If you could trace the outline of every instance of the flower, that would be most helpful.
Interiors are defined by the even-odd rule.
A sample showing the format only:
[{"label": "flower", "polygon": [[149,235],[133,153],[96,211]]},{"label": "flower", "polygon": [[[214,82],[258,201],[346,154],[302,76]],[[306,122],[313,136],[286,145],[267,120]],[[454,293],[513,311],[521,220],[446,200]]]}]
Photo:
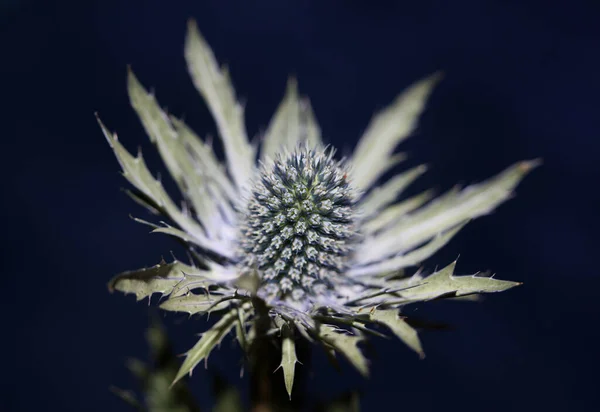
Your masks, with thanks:
[{"label": "flower", "polygon": [[399,200],[404,189],[426,170],[422,165],[377,184],[381,177],[402,161],[402,155],[393,154],[398,144],[412,133],[427,98],[440,77],[436,74],[414,84],[372,120],[351,156],[337,161],[334,150],[325,146],[308,100],[299,97],[294,80],[290,81],[284,98],[260,143],[250,143],[244,125],[243,108],[237,101],[226,70],[219,67],[212,52],[191,21],[184,53],[192,79],[214,117],[227,161],[223,166],[210,147],[180,120],[167,114],[129,71],[128,88],[131,103],[184,197],[183,208],[178,207],[148,170],[140,153],[133,157],[101,122],[102,129],[120,164],[125,177],[135,188],[128,193],[145,207],[168,218],[172,224],[152,225],[155,231],[180,239],[191,257],[190,264],[175,261],[121,274],[110,281],[110,289],[136,294],[138,300],[160,292],[166,298],[160,305],[164,310],[194,313],[221,312],[218,322],[188,352],[176,380],[186,375],[233,329],[243,349],[256,337],[255,318],[268,318],[268,331],[281,340],[285,384],[291,394],[296,359],[294,342],[297,337],[320,341],[327,348],[341,353],[365,376],[369,365],[357,345],[368,334],[378,334],[377,325],[386,327],[420,355],[423,351],[416,332],[398,312],[404,306],[416,302],[482,293],[503,291],[519,284],[485,275],[454,276],[455,262],[427,276],[419,270],[409,276],[405,270],[418,265],[446,244],[469,220],[488,213],[511,196],[514,186],[539,162],[525,161],[513,165],[490,180],[461,189],[455,189],[433,200],[429,192]]}]

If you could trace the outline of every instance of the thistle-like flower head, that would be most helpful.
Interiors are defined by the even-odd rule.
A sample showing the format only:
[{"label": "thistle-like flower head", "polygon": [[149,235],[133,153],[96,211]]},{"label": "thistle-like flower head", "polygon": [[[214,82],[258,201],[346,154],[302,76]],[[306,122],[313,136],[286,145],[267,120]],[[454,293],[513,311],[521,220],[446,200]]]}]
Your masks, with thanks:
[{"label": "thistle-like flower head", "polygon": [[278,300],[287,301],[307,311],[313,302],[336,293],[336,285],[347,284],[345,274],[356,237],[356,194],[348,180],[348,171],[341,162],[334,160],[332,151],[324,152],[319,149],[299,146],[292,151],[278,154],[276,159],[263,164],[252,188],[250,198],[242,212],[239,259],[240,263],[240,272],[257,270],[260,275],[259,295],[268,302]]},{"label": "thistle-like flower head", "polygon": [[158,292],[167,298],[160,304],[162,309],[192,314],[221,312],[219,320],[187,354],[176,380],[190,372],[232,329],[244,350],[256,337],[255,319],[268,319],[268,333],[281,340],[285,384],[291,394],[296,358],[293,342],[298,338],[320,341],[328,349],[342,353],[362,374],[367,374],[367,362],[357,345],[367,334],[379,334],[378,327],[386,327],[420,355],[423,351],[415,330],[398,313],[403,306],[420,301],[507,290],[519,283],[498,280],[486,275],[454,276],[455,262],[426,276],[419,270],[411,274],[408,269],[416,267],[440,249],[471,219],[488,213],[509,197],[521,178],[536,165],[536,160],[517,163],[490,180],[461,189],[454,189],[433,200],[429,191],[404,199],[402,191],[426,170],[422,166],[403,172],[378,185],[383,175],[402,161],[403,155],[394,154],[397,144],[410,135],[439,75],[430,76],[408,88],[389,107],[374,116],[351,156],[337,160],[334,150],[325,146],[308,100],[298,97],[295,81],[289,80],[287,93],[258,145],[250,143],[244,125],[243,108],[237,101],[226,71],[222,69],[192,22],[184,51],[192,80],[213,114],[226,157],[224,166],[210,147],[179,119],[166,114],[130,71],[127,84],[131,103],[183,195],[183,207],[177,206],[147,168],[141,156],[133,157],[101,123],[101,127],[134,190],[128,194],[151,211],[167,218],[170,224],[151,224],[155,231],[175,237],[185,245],[190,262],[163,262],[153,267],[124,273],[111,280],[110,289],[135,294],[139,300]]}]

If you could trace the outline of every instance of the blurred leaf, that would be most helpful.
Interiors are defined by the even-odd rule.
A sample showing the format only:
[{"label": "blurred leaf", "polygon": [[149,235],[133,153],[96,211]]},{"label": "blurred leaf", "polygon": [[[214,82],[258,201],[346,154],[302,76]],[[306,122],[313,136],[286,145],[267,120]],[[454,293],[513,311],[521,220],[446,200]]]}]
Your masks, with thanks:
[{"label": "blurred leaf", "polygon": [[324,412],[360,412],[360,406],[359,397],[358,393],[354,392],[353,393],[347,394],[339,398],[329,402],[322,408]]},{"label": "blurred leaf", "polygon": [[[245,316],[244,318],[245,311],[238,310],[238,314],[237,321],[235,327],[236,338],[241,348],[244,352],[246,354],[248,350],[251,343],[247,330],[245,322]],[[251,311],[251,305],[245,310],[247,311]]]},{"label": "blurred leaf", "polygon": [[200,412],[199,408],[195,403],[185,383],[179,382],[172,386],[172,381],[176,374],[180,363],[172,350],[165,331],[155,316],[150,327],[148,328],[146,336],[150,347],[152,362],[147,364],[137,359],[129,359],[127,365],[130,371],[135,375],[139,382],[144,395],[144,405],[137,400],[131,391],[112,389],[116,394],[140,411],[155,412]]},{"label": "blurred leaf", "polygon": [[245,273],[237,278],[234,285],[250,293],[250,295],[255,296],[261,283],[261,279],[259,275],[257,270],[252,270],[247,273]]},{"label": "blurred leaf", "polygon": [[130,390],[125,390],[112,386],[109,389],[110,391],[126,403],[131,406],[138,411],[143,412],[146,410],[142,404],[137,398],[134,392]]},{"label": "blurred leaf", "polygon": [[371,320],[385,325],[401,340],[418,354],[421,358],[425,357],[417,332],[398,315],[397,309],[393,309],[389,310],[376,310],[371,313]]},{"label": "blurred leaf", "polygon": [[210,329],[203,333],[201,337],[194,347],[193,347],[186,353],[186,357],[177,374],[173,381],[174,384],[187,374],[192,372],[193,369],[199,362],[208,357],[213,348],[220,343],[224,336],[228,334],[235,325],[238,316],[237,311],[237,307],[221,317],[221,319]]},{"label": "blurred leaf", "polygon": [[329,325],[320,324],[319,329],[318,338],[325,343],[346,357],[350,362],[363,376],[368,377],[368,364],[366,359],[358,347],[358,343],[363,340],[361,336],[351,335],[344,330],[337,329]]},{"label": "blurred leaf", "polygon": [[216,376],[215,376],[213,384],[214,390],[215,403],[213,408],[213,412],[243,412],[244,410],[239,391],[233,386],[227,383],[222,379]]}]

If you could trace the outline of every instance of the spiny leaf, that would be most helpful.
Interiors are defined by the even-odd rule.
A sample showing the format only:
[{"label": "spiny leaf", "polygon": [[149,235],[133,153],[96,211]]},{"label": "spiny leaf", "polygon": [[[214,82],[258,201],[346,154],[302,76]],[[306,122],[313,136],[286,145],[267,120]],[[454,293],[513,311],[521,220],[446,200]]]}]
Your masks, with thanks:
[{"label": "spiny leaf", "polygon": [[219,295],[199,294],[188,293],[188,295],[172,297],[160,304],[160,308],[169,311],[184,312],[192,315],[200,313],[204,313],[209,309],[212,311],[217,311],[225,309],[231,304],[231,301],[224,301],[219,303],[219,299],[223,297]]},{"label": "spiny leaf", "polygon": [[164,295],[170,294],[174,287],[185,278],[185,273],[195,272],[196,269],[177,261],[170,263],[163,262],[153,267],[124,272],[111,279],[108,285],[109,291],[113,292],[116,290],[127,294],[131,293],[135,294],[138,301],[150,296],[155,293],[160,293]]},{"label": "spiny leaf", "polygon": [[392,309],[390,310],[376,310],[372,312],[370,316],[371,320],[385,325],[401,340],[418,354],[421,358],[425,357],[417,332],[400,317],[397,310]]},{"label": "spiny leaf", "polygon": [[235,325],[238,316],[237,311],[237,307],[221,317],[221,319],[210,329],[204,333],[202,335],[198,342],[186,353],[186,357],[177,374],[173,382],[173,385],[187,374],[192,372],[193,369],[199,362],[208,357],[213,348],[220,343],[224,336],[228,334]]},{"label": "spiny leaf", "polygon": [[218,285],[232,280],[236,278],[235,272],[219,265],[211,265],[208,270],[196,270],[193,272],[187,272],[185,278],[174,287],[170,297],[187,295],[187,294],[196,289],[204,289],[210,286]]},{"label": "spiny leaf", "polygon": [[459,276],[453,276],[456,260],[446,267],[419,281],[415,286],[400,293],[404,299],[412,301],[420,301],[429,300],[448,295],[453,296],[462,296],[480,293],[491,293],[504,291],[513,287],[521,285],[521,283],[512,281],[498,280],[491,277],[480,277],[475,275]]},{"label": "spiny leaf", "polygon": [[335,328],[329,325],[320,324],[319,329],[318,337],[322,341],[345,356],[356,369],[364,376],[368,376],[368,364],[366,359],[358,347],[358,343],[363,340],[361,336],[351,335],[344,331]]},{"label": "spiny leaf", "polygon": [[290,399],[291,397],[295,373],[295,365],[298,361],[296,354],[294,339],[289,324],[284,324],[281,329],[282,335],[282,357],[280,366],[283,370],[284,380],[285,386]]}]

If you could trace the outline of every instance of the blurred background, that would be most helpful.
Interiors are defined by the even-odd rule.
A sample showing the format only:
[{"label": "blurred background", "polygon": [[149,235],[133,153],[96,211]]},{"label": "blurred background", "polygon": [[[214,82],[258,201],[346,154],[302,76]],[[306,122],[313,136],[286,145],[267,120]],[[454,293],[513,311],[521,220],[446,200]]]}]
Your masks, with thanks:
[{"label": "blurred background", "polygon": [[[215,134],[214,125],[187,74],[182,51],[187,18],[193,17],[220,61],[228,64],[239,97],[246,102],[246,124],[252,136],[264,130],[283,93],[288,74],[297,75],[301,93],[309,96],[326,140],[348,154],[375,111],[382,108],[409,84],[439,69],[446,76],[434,93],[415,135],[401,147],[411,155],[405,167],[427,162],[431,170],[413,186],[412,193],[434,186],[441,193],[456,184],[480,181],[518,160],[541,157],[545,162],[518,187],[516,197],[489,216],[474,221],[424,266],[430,270],[460,257],[456,271],[467,274],[490,269],[499,278],[525,282],[522,287],[472,303],[434,303],[413,308],[410,314],[452,326],[449,330],[423,332],[422,339],[428,358],[420,360],[398,340],[376,340],[372,346],[372,378],[366,381],[346,365],[340,375],[319,355],[313,362],[309,386],[315,399],[334,396],[346,390],[360,390],[363,410],[460,410],[464,411],[593,410],[597,403],[598,329],[600,276],[597,269],[600,198],[600,123],[600,4],[596,1],[462,0],[378,1],[106,0],[68,1],[1,0],[0,5],[0,68],[2,203],[2,339],[4,343],[0,407],[1,411],[127,411],[128,407],[108,391],[110,385],[128,388],[136,386],[123,364],[128,356],[146,357],[145,331],[149,307],[130,296],[110,295],[105,284],[115,273],[158,263],[161,257],[183,256],[176,243],[132,221],[129,215],[148,219],[148,214],[118,189],[128,186],[94,119],[95,110],[131,151],[140,146],[153,171],[166,173],[128,102],[125,85],[127,64],[132,66],[143,85],[156,91],[159,102],[175,115],[182,116],[200,135]],[[239,377],[240,352],[230,338],[208,359],[209,371],[218,371],[240,387],[247,383]],[[185,352],[207,325],[204,320],[187,321],[184,316],[164,316],[177,352]],[[198,367],[190,383],[200,403],[209,405],[209,373]]]}]

